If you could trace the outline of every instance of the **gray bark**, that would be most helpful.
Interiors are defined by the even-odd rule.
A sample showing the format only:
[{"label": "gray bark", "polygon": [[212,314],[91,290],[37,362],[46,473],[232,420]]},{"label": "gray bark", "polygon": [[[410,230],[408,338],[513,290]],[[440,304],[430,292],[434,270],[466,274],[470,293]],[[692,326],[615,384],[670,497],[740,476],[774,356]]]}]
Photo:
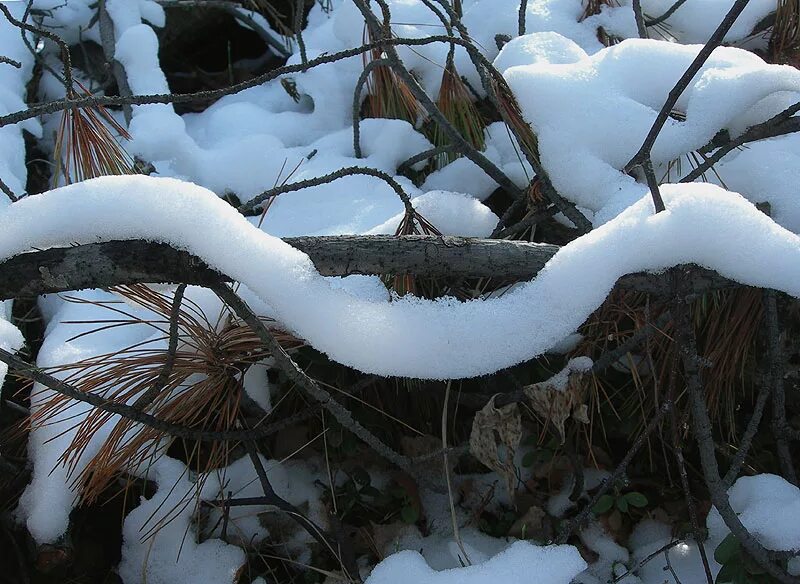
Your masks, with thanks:
[{"label": "gray bark", "polygon": [[[308,254],[321,274],[328,276],[342,276],[356,274],[396,274],[411,273],[421,277],[449,278],[492,277],[510,281],[530,280],[558,250],[559,246],[512,241],[412,235],[403,237],[385,236],[333,236],[288,238],[284,241]],[[0,263],[0,299],[37,296],[41,294],[136,283],[180,283],[208,286],[230,279],[212,269],[197,257],[164,244],[134,240],[90,244],[25,253]],[[664,293],[668,288],[661,275],[633,274],[620,279],[620,285],[656,294]],[[691,273],[694,291],[731,286],[731,282],[708,270],[694,268]]]}]

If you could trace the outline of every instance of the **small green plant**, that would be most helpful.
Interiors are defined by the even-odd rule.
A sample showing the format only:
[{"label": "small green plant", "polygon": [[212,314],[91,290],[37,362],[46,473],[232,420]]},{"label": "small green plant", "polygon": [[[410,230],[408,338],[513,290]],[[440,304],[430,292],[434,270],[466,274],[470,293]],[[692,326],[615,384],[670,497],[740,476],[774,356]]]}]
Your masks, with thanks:
[{"label": "small green plant", "polygon": [[592,510],[595,515],[603,515],[614,509],[618,510],[621,513],[629,513],[636,508],[643,508],[647,506],[649,502],[646,496],[640,492],[636,491],[631,491],[623,493],[619,489],[615,488],[613,494],[603,494],[595,505]]},{"label": "small green plant", "polygon": [[551,462],[559,448],[559,444],[557,439],[553,437],[545,445],[539,445],[537,436],[531,434],[524,439],[520,444],[524,447],[529,447],[533,448],[524,454],[521,463],[523,467],[528,468],[537,467]]},{"label": "small green plant", "polygon": [[716,548],[714,552],[714,560],[722,566],[716,577],[715,584],[774,584],[778,581],[765,572],[764,568],[759,565],[741,546],[739,541],[731,532]]},{"label": "small green plant", "polygon": [[402,485],[397,485],[388,490],[391,496],[399,506],[399,517],[405,523],[411,525],[416,523],[420,520],[421,512],[419,501],[410,495],[406,489]]}]

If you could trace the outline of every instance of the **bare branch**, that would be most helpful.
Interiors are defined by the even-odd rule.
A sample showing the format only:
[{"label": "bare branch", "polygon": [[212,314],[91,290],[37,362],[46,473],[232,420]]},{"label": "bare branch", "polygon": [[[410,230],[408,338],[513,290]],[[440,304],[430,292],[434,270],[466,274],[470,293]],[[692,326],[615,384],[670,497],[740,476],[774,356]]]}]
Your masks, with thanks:
[{"label": "bare branch", "polygon": [[[309,255],[318,271],[324,276],[342,276],[356,274],[397,274],[412,273],[422,277],[454,278],[489,277],[518,281],[532,279],[556,253],[560,247],[554,245],[505,240],[486,240],[444,236],[409,235],[405,236],[334,236],[285,238],[285,242]],[[54,248],[22,254],[0,263],[0,299],[37,296],[41,294],[138,283],[183,283],[207,287],[226,278],[189,253],[160,243],[133,240],[88,244],[67,248]],[[620,279],[619,286],[654,294],[662,294],[668,282],[663,274],[630,274]],[[695,292],[724,288],[738,285],[708,270],[693,266],[691,273],[691,284]]]},{"label": "bare branch", "polygon": [[714,50],[721,44],[725,36],[750,0],[736,0],[728,13],[687,69],[670,91],[666,100],[658,114],[640,149],[625,166],[625,170],[629,172],[638,165],[644,170],[657,213],[665,210],[657,183],[653,174],[650,156],[654,144],[657,138],[679,98]]}]

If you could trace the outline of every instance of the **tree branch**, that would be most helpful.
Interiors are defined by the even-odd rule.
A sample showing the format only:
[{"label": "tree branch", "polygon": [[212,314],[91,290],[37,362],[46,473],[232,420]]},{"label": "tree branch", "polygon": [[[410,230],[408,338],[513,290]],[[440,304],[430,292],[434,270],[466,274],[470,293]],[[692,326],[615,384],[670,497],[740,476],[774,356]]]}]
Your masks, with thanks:
[{"label": "tree branch", "polygon": [[[487,240],[445,236],[410,235],[406,236],[335,236],[286,238],[285,242],[309,255],[319,272],[325,276],[343,276],[355,274],[385,275],[411,273],[423,277],[453,278],[490,277],[518,281],[532,279],[561,248],[555,245],[505,240]],[[88,244],[67,248],[55,248],[21,254],[0,263],[0,299],[37,296],[42,294],[139,283],[182,283],[207,287],[229,278],[212,269],[196,256],[161,243],[132,240]],[[665,274],[642,274],[625,275],[619,282],[620,286],[653,294],[662,294],[668,282]],[[694,293],[738,285],[704,268],[692,267],[690,277]]]}]

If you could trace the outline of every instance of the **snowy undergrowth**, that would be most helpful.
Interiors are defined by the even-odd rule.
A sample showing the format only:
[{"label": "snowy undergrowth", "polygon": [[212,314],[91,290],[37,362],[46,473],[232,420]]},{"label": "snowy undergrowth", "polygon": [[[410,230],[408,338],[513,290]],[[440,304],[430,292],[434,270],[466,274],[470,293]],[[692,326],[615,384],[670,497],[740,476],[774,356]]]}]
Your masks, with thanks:
[{"label": "snowy undergrowth", "polygon": [[[800,208],[795,192],[800,176],[796,136],[760,142],[728,155],[716,168],[722,188],[703,185],[664,185],[667,212],[654,216],[646,188],[620,170],[641,143],[669,89],[700,48],[671,42],[630,40],[606,49],[597,39],[598,27],[621,38],[638,36],[628,0],[583,19],[581,3],[570,0],[528,1],[526,35],[497,50],[495,35],[517,36],[517,2],[464,1],[464,21],[481,50],[506,76],[539,139],[543,163],[558,190],[585,211],[599,228],[562,249],[537,278],[496,299],[469,302],[390,299],[377,280],[321,278],[307,257],[275,237],[348,233],[393,233],[404,207],[389,186],[375,177],[357,176],[279,196],[259,229],[216,197],[234,192],[243,202],[275,185],[320,176],[346,166],[369,166],[394,176],[422,214],[447,235],[487,236],[498,219],[483,203],[497,184],[463,157],[429,175],[419,188],[397,173],[400,162],[432,146],[413,125],[398,120],[363,120],[361,126],[362,159],[354,156],[352,118],[353,88],[364,66],[359,56],[291,76],[299,94],[296,102],[278,81],[222,98],[203,112],[179,116],[171,105],[134,106],[129,151],[153,162],[161,178],[107,178],[56,190],[0,211],[0,259],[41,247],[120,239],[162,241],[192,252],[245,285],[241,290],[261,315],[268,314],[332,358],[365,371],[425,378],[467,377],[492,372],[543,353],[577,329],[623,274],[694,262],[740,282],[800,294]],[[799,100],[800,82],[796,69],[769,65],[745,50],[718,49],[677,104],[686,121],[669,120],[653,151],[657,172],[669,182],[679,179],[667,166],[703,146],[722,128],[735,135]],[[121,574],[126,582],[232,582],[244,559],[240,549],[212,539],[199,543],[192,517],[194,499],[153,539],[143,538],[155,511],[185,503],[193,486],[182,464],[164,457],[152,470],[159,490],[127,517]],[[568,582],[586,567],[574,547],[538,548],[521,542],[489,560],[505,544],[466,532],[478,559],[475,566],[459,569],[456,555],[403,553],[389,558],[370,575],[369,583],[529,582],[532,567],[546,584]],[[55,541],[65,532],[75,493],[57,460],[72,433],[48,442],[89,410],[77,404],[66,418],[30,433],[34,475],[21,509],[37,542]],[[106,0],[116,36],[116,54],[135,93],[167,93],[169,88],[159,62],[156,29],[164,25],[164,11],[152,0]],[[154,334],[135,325],[122,332],[71,338],[92,328],[64,322],[104,318],[105,308],[50,299],[43,304],[49,323],[38,366],[55,366],[124,347]],[[731,492],[734,507],[765,545],[772,546],[797,512],[798,496],[775,476],[739,480]],[[331,14],[315,4],[304,36],[310,58],[361,44],[364,20],[351,2],[334,1]],[[609,575],[614,562],[629,566],[668,541],[662,527],[643,526],[626,551],[594,526],[581,537],[602,557],[577,581],[592,582]],[[0,64],[0,114],[22,109],[32,60],[15,30],[0,21],[0,54],[23,61],[21,71]],[[90,0],[36,0],[35,7],[48,10],[45,20],[69,41],[100,40]],[[704,43],[729,6],[725,0],[708,0],[681,8],[668,20],[670,41]],[[522,188],[534,177],[504,123],[488,126],[485,155]],[[39,133],[37,122],[0,128],[0,175],[18,194],[24,191],[25,173],[21,127]],[[447,43],[398,50],[431,98],[437,96]],[[391,0],[395,34],[421,38],[441,29],[440,22],[420,1]],[[280,467],[271,476],[284,495],[310,504],[318,495],[306,470]],[[668,553],[684,582],[701,581],[696,545],[689,540]],[[753,0],[725,39],[740,42],[773,7],[774,1]],[[228,486],[240,484],[242,495],[259,493],[240,461],[228,468]],[[233,515],[242,542],[268,533],[253,517]],[[0,317],[0,348],[18,350],[23,340],[18,330]],[[664,567],[653,561],[623,583],[661,582]],[[464,50],[456,50],[457,68],[482,95],[479,79]],[[777,506],[759,505],[753,492],[769,489],[787,512],[779,523]],[[455,549],[447,530],[426,537],[428,549]],[[651,18],[669,9],[672,0],[642,0],[644,10]],[[217,498],[223,478],[209,481],[200,498]],[[713,511],[709,519],[712,543],[725,535]],[[748,203],[770,202],[774,223]],[[85,459],[97,448],[116,418],[97,433]],[[50,393],[37,385],[34,411]],[[100,292],[77,294],[83,300],[109,299]],[[395,343],[399,335],[414,343]]]}]

